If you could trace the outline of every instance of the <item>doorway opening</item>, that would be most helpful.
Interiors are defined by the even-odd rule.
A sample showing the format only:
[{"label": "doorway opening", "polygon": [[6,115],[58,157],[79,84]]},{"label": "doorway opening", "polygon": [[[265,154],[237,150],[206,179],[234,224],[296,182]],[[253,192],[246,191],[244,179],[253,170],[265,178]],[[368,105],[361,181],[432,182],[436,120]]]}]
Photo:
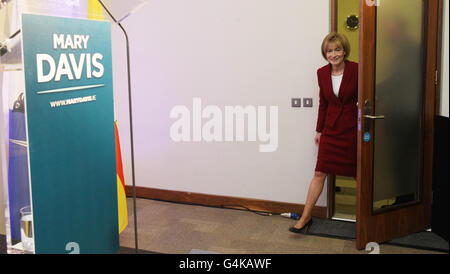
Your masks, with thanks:
[{"label": "doorway opening", "polygon": [[[348,59],[354,62],[358,62],[359,58],[359,4],[360,0],[332,0],[331,4],[332,16],[331,20],[332,24],[331,29],[345,35],[348,39],[350,43],[351,51]],[[338,176],[331,176],[329,179],[329,191],[330,195],[329,204],[329,217],[332,219],[345,221],[356,222],[356,203],[357,183],[355,179],[353,178]]]},{"label": "doorway opening", "polygon": [[338,176],[333,177],[335,181],[334,194],[334,211],[332,219],[339,220],[356,222],[356,203],[357,183],[355,179],[353,178]]}]

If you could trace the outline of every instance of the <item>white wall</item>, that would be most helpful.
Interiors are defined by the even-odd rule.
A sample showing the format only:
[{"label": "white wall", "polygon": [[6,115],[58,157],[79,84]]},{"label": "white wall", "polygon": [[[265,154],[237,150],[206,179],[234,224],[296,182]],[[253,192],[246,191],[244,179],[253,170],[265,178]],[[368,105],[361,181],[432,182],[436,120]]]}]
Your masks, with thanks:
[{"label": "white wall", "polygon": [[[2,94],[0,93],[0,130],[1,128],[0,135],[0,234],[4,235],[6,234],[5,213],[5,203],[7,199],[6,193],[7,193],[6,189],[7,177],[7,168],[6,161],[3,160],[7,158],[6,155],[6,144],[7,133],[5,133],[5,127],[3,119],[4,117],[3,113],[3,109]],[[3,84],[2,77],[0,77],[0,92],[2,91],[2,86]],[[0,76],[2,74],[0,71]]]},{"label": "white wall", "polygon": [[[5,161],[2,159],[6,159],[5,146],[6,142],[4,134],[3,110],[2,95],[1,93],[2,89],[2,77],[0,77],[0,234],[4,235],[6,234],[5,217],[5,197],[6,191],[4,191],[4,186],[3,184],[7,182],[6,175],[7,173]],[[0,76],[2,76],[1,73],[0,71]]]},{"label": "white wall", "polygon": [[440,107],[440,113],[442,116],[449,117],[449,4],[448,0],[444,0],[444,17],[442,47],[442,65],[441,86]]},{"label": "white wall", "polygon": [[[134,138],[136,177],[137,186],[238,197],[305,204],[307,189],[314,172],[317,154],[314,138],[318,103],[317,68],[326,64],[320,53],[320,47],[323,37],[329,32],[330,20],[329,1],[267,0],[151,0],[143,8],[122,23],[129,33],[131,45]],[[278,151],[271,153],[261,153],[258,149],[259,142],[174,143],[170,137],[170,127],[176,121],[168,116],[175,105],[184,105],[192,109],[192,97],[201,97],[203,105],[216,105],[222,109],[228,105],[279,106],[279,140]],[[113,27],[114,77],[117,103],[116,107],[125,168],[126,184],[131,186],[131,176],[126,69],[126,59],[123,35],[118,27]],[[314,108],[293,109],[289,106],[293,97],[310,97],[314,99]],[[326,206],[326,190],[316,205]]]},{"label": "white wall", "polygon": [[[0,234],[6,234],[5,217],[5,197],[6,191],[4,191],[4,182],[6,182],[7,175],[6,164],[2,159],[6,159],[6,141],[7,133],[5,133],[6,125],[4,125],[4,112],[3,110],[4,106],[2,89],[3,81],[3,74],[4,73],[0,72]],[[9,34],[12,7],[11,2],[4,7],[0,11],[0,41],[4,41],[5,39],[9,37],[10,33]],[[7,96],[4,97],[7,98]]]}]

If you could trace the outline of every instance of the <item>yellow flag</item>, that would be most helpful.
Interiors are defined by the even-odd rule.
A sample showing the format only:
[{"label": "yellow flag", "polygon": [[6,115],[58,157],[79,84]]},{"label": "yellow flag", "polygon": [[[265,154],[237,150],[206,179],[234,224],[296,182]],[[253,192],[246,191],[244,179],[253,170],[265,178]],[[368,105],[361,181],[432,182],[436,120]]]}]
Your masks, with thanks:
[{"label": "yellow flag", "polygon": [[[118,212],[119,230],[119,234],[125,229],[128,224],[128,219],[126,198],[125,185],[121,155],[120,143],[118,133],[117,122],[115,122],[116,160],[117,166],[117,184],[118,206]],[[102,7],[98,0],[88,0],[88,19],[93,20],[104,20],[103,8]]]},{"label": "yellow flag", "polygon": [[98,0],[88,0],[88,19],[93,20],[104,20],[103,9],[101,5]]}]

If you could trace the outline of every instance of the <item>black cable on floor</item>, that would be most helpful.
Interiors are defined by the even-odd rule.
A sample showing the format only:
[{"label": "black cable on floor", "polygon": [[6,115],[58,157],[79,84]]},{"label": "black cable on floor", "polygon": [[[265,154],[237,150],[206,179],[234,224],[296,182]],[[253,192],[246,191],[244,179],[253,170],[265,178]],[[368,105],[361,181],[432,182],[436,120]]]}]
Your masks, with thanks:
[{"label": "black cable on floor", "polygon": [[221,208],[231,209],[235,209],[240,207],[241,208],[245,209],[245,211],[249,211],[258,215],[265,216],[281,215],[279,214],[281,213],[264,212],[253,210],[248,208],[248,207],[241,205],[220,205]]},{"label": "black cable on floor", "polygon": [[[267,217],[276,215],[280,215],[280,213],[270,212],[263,212],[250,209],[248,207],[241,205],[208,205],[185,202],[182,202],[170,201],[159,199],[147,198],[137,197],[140,199],[152,200],[170,203],[185,205],[199,206],[215,208],[232,209],[244,211],[248,211],[250,212],[258,215]],[[241,208],[243,209],[238,209]]]}]

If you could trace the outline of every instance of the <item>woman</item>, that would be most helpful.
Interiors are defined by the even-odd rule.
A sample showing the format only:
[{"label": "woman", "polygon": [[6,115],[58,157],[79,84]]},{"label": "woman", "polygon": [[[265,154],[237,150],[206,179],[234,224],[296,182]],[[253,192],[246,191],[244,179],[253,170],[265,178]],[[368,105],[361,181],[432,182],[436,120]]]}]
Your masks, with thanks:
[{"label": "woman", "polygon": [[350,53],[350,44],[344,35],[336,33],[331,33],[325,37],[322,46],[322,55],[330,63],[317,71],[320,94],[319,110],[316,131],[315,142],[319,147],[318,157],[314,177],[311,181],[305,206],[301,217],[297,224],[288,230],[297,233],[301,233],[307,230],[312,221],[311,213],[314,206],[323,189],[324,182],[327,174],[331,174],[352,177],[356,177],[356,154],[357,130],[358,73],[358,64],[347,60]]}]

